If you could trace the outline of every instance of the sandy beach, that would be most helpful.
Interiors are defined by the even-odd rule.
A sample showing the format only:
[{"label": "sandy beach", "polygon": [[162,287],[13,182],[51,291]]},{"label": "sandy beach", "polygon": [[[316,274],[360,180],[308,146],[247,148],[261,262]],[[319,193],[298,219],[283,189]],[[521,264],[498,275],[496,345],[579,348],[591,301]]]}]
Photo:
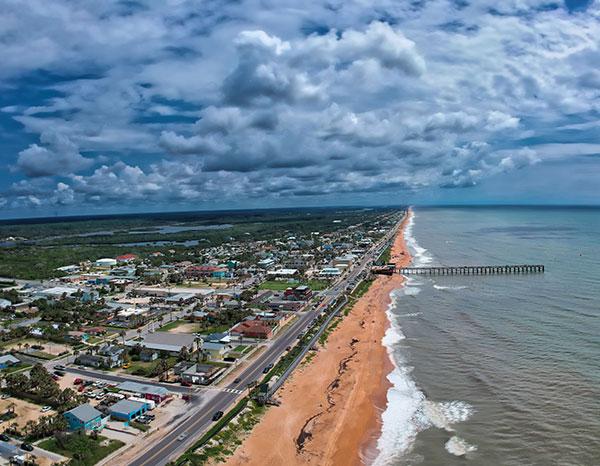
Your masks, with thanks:
[{"label": "sandy beach", "polygon": [[[381,341],[389,325],[386,314],[391,292],[402,286],[403,278],[397,274],[393,276],[378,276],[365,295],[356,302],[349,313],[336,328],[311,362],[300,367],[278,393],[282,406],[271,408],[226,464],[231,465],[296,465],[304,464],[327,465],[357,465],[367,463],[377,453],[375,444],[381,428],[381,411],[385,408],[387,391],[390,385],[386,377],[393,370],[388,354]],[[403,235],[406,219],[393,244],[391,260],[400,266],[410,262]]]}]

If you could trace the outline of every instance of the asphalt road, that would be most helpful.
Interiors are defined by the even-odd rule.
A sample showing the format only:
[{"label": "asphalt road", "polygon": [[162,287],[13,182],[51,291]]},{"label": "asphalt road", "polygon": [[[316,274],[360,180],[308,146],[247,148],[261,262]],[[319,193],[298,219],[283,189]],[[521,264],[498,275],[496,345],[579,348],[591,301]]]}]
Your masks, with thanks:
[{"label": "asphalt road", "polygon": [[[272,343],[271,347],[256,358],[240,375],[241,382],[237,385],[231,384],[227,388],[238,388],[246,387],[249,383],[257,381],[262,377],[264,368],[270,364],[275,364],[287,347],[294,344],[299,334],[308,328],[312,320],[328,305],[334,302],[357,278],[374,259],[397,230],[395,227],[381,242],[362,258],[359,264],[352,269],[349,274],[332,286],[329,292],[325,293],[325,299],[316,309],[312,309],[303,314],[292,325],[286,333]],[[220,411],[226,412],[240,395],[226,392],[218,392],[211,401],[209,410],[204,409],[196,415],[186,419],[129,464],[129,466],[163,466],[171,459],[181,454],[193,444],[212,424],[212,417],[215,412]],[[183,435],[182,440],[177,438]]]}]

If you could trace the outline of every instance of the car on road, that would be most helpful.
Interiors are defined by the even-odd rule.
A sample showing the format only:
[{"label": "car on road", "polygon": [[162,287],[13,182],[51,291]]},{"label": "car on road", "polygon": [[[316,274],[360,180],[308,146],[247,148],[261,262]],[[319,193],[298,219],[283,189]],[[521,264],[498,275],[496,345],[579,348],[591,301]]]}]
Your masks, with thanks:
[{"label": "car on road", "polygon": [[61,377],[65,375],[66,373],[64,371],[60,370],[55,370],[53,373],[58,376]]},{"label": "car on road", "polygon": [[263,369],[263,373],[266,374],[274,367],[274,364],[272,363],[268,365]]},{"label": "car on road", "polygon": [[218,411],[216,412],[215,412],[212,418],[212,421],[217,421],[224,415],[223,411]]},{"label": "car on road", "polygon": [[58,365],[54,366],[55,371],[56,370],[60,370],[63,371],[67,368],[63,365]]},{"label": "car on road", "polygon": [[10,438],[5,434],[0,434],[0,441],[9,442],[10,440]]},{"label": "car on road", "polygon": [[188,436],[187,432],[184,432],[178,436],[177,439],[179,441],[183,441]]},{"label": "car on road", "polygon": [[241,378],[237,377],[239,378],[236,378],[233,380],[233,384],[237,384],[241,382]]},{"label": "car on road", "polygon": [[20,447],[23,450],[30,452],[34,449],[32,445],[28,443],[22,443]]},{"label": "car on road", "polygon": [[51,406],[46,405],[41,408],[41,412],[44,413],[50,411],[52,409]]}]

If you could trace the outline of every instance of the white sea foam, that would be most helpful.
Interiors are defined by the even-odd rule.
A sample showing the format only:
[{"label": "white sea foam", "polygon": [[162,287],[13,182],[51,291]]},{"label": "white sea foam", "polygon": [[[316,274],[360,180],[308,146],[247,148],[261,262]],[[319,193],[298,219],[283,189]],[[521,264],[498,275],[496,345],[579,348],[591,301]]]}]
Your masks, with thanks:
[{"label": "white sea foam", "polygon": [[460,290],[465,289],[468,287],[466,286],[446,286],[434,284],[433,287],[434,288],[438,290]]},{"label": "white sea foam", "polygon": [[425,266],[433,262],[433,257],[427,249],[420,246],[417,242],[415,236],[414,238],[413,229],[415,216],[414,211],[409,219],[404,232],[404,237],[412,257],[412,265],[418,267]]},{"label": "white sea foam", "polygon": [[445,449],[450,453],[457,456],[464,456],[468,453],[473,452],[477,450],[477,446],[469,444],[463,439],[457,436],[453,436],[447,441],[445,445]]},{"label": "white sea foam", "polygon": [[422,315],[422,313],[420,312],[417,312],[413,313],[409,313],[398,315],[401,317],[416,317]]},{"label": "white sea foam", "polygon": [[[387,310],[387,315],[391,324],[382,340],[395,369],[387,377],[392,385],[387,394],[387,406],[382,415],[382,431],[377,443],[378,454],[371,464],[378,466],[393,465],[397,457],[411,448],[418,433],[433,426],[452,431],[452,424],[466,420],[474,411],[470,405],[461,401],[434,402],[427,399],[411,377],[412,367],[402,361],[402,355],[395,350],[400,342],[406,338],[393,312],[403,296],[413,296],[419,293],[421,282],[412,277],[408,277],[403,288],[392,292],[390,305]],[[433,259],[426,249],[420,247],[412,234],[413,217],[410,218],[405,234],[406,242],[413,252],[413,264],[420,266],[431,262]],[[451,453],[463,451],[467,452],[476,449],[457,437],[452,437],[458,439],[446,444],[446,449]],[[417,312],[403,316],[415,316],[421,314]]]}]

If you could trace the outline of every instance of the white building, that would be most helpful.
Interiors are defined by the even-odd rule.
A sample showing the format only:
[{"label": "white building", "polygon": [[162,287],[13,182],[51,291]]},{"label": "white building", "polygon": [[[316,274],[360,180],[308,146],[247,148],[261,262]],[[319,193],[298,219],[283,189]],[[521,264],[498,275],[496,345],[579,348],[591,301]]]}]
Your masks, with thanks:
[{"label": "white building", "polygon": [[117,265],[117,261],[115,259],[111,258],[102,258],[95,261],[95,266],[98,267],[109,268]]}]

